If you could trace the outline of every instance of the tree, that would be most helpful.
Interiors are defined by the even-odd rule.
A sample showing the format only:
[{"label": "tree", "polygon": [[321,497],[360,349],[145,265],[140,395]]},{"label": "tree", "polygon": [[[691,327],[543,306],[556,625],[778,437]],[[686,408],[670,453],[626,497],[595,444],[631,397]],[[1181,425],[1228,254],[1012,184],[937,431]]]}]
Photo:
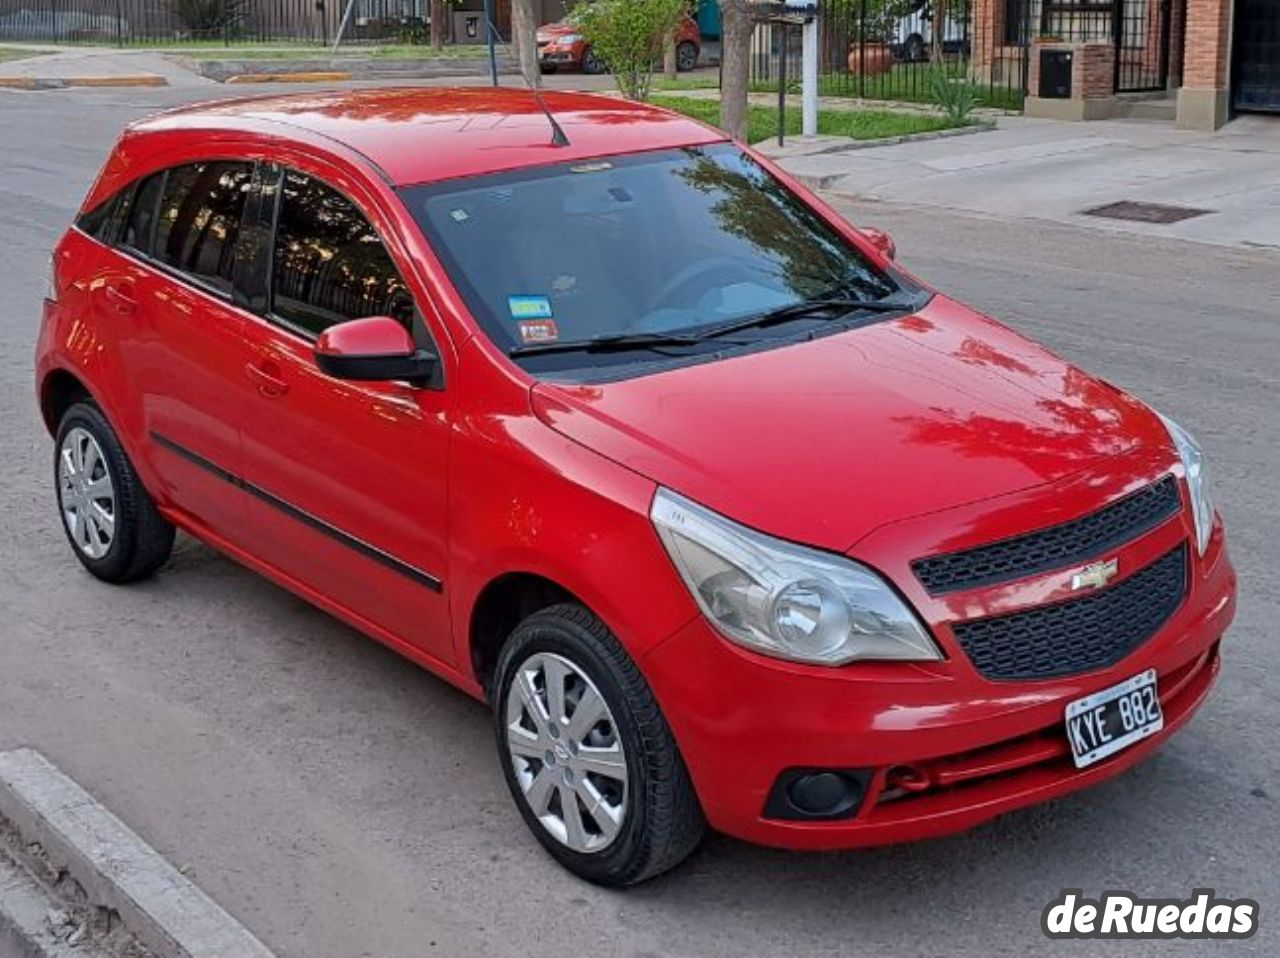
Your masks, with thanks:
[{"label": "tree", "polygon": [[541,72],[536,40],[540,4],[538,0],[512,0],[512,41],[525,84],[532,89],[541,86]]},{"label": "tree", "polygon": [[430,19],[430,44],[433,50],[442,50],[444,42],[444,24],[446,17],[446,0],[431,0],[429,13]]},{"label": "tree", "polygon": [[662,59],[664,46],[674,33],[687,10],[687,0],[588,0],[574,9],[573,17],[596,57],[612,71],[623,94],[632,100],[646,100],[650,93],[654,69]]},{"label": "tree", "polygon": [[932,9],[933,19],[931,25],[932,40],[930,54],[930,63],[936,67],[942,65],[944,58],[944,50],[943,45],[948,26],[948,20],[950,13],[948,6],[948,0],[932,0]]},{"label": "tree", "polygon": [[719,0],[722,13],[722,46],[720,127],[734,139],[742,140],[746,138],[750,65],[750,49],[753,26],[751,18],[749,0]]}]

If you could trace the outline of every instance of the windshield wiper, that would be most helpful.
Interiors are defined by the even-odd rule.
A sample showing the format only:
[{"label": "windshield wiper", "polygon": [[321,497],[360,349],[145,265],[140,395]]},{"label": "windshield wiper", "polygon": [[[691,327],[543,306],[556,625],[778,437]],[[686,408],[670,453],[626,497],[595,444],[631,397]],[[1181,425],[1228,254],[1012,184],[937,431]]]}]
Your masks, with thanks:
[{"label": "windshield wiper", "polygon": [[695,345],[703,341],[701,336],[670,333],[642,332],[609,334],[592,337],[588,339],[543,342],[518,345],[510,349],[508,355],[516,357],[566,352],[606,352],[619,350],[642,349],[665,346]]},{"label": "windshield wiper", "polygon": [[819,317],[824,313],[839,312],[830,319],[842,319],[854,312],[872,312],[876,313],[903,312],[913,309],[913,304],[896,301],[833,297],[822,297],[803,301],[744,318],[730,323],[704,330],[697,334],[701,339],[713,338],[744,330],[767,327],[796,319]]},{"label": "windshield wiper", "polygon": [[734,322],[686,333],[649,332],[606,334],[585,339],[544,342],[516,345],[507,354],[514,358],[568,352],[583,352],[592,353],[674,346],[698,345],[710,339],[717,339],[738,331],[765,327],[796,319],[838,311],[834,319],[843,318],[853,312],[905,312],[914,307],[909,303],[834,297],[823,297],[804,301],[750,316]]}]

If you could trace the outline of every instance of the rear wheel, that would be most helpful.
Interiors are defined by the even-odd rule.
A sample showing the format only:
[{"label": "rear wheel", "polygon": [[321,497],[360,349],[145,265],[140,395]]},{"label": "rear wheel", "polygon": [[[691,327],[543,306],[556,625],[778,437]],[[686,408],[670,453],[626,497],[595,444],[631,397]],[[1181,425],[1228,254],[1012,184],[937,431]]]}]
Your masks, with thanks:
[{"label": "rear wheel", "polygon": [[677,69],[681,72],[689,72],[696,68],[698,62],[699,52],[697,45],[690,41],[684,41],[677,46],[676,55]]},{"label": "rear wheel", "polygon": [[925,46],[923,38],[919,34],[914,34],[908,38],[904,48],[904,59],[909,62],[917,62],[925,59]]},{"label": "rear wheel", "polygon": [[95,576],[110,583],[125,583],[148,577],[163,565],[171,553],[175,532],[174,527],[160,516],[106,418],[94,404],[83,402],[71,406],[61,420],[56,442],[55,473],[57,499],[65,533],[78,560]]},{"label": "rear wheel", "polygon": [[529,828],[550,854],[580,878],[603,885],[619,886],[639,883],[680,863],[696,846],[706,826],[693,786],[666,722],[644,678],[608,628],[584,607],[565,603],[536,613],[517,626],[500,655],[493,693],[496,732],[508,786]]}]

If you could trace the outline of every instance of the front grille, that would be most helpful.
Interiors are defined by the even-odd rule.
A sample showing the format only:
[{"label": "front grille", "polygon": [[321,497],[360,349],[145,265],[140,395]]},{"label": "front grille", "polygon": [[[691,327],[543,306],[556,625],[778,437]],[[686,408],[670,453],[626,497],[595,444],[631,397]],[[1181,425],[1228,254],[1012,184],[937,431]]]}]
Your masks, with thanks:
[{"label": "front grille", "polygon": [[1107,667],[1117,662],[1153,636],[1170,618],[1184,598],[1187,579],[1188,550],[1186,542],[1115,586],[1084,597],[1016,613],[955,623],[952,628],[959,644],[982,675],[993,680],[1035,679],[1068,676]]},{"label": "front grille", "polygon": [[911,568],[930,594],[936,595],[1010,581],[1081,562],[1132,540],[1161,524],[1179,511],[1181,502],[1175,477],[1169,475],[1082,518],[1022,535],[966,550],[915,560]]}]

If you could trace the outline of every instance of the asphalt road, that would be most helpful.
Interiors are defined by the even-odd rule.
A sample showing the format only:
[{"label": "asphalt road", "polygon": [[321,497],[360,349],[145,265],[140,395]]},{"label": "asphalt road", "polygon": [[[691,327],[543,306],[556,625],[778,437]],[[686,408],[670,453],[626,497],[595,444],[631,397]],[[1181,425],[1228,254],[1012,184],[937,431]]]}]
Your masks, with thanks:
[{"label": "asphalt road", "polygon": [[[124,590],[100,585],[78,569],[59,531],[50,481],[51,447],[32,401],[31,364],[48,248],[67,223],[122,122],[190,91],[0,93],[0,490],[0,749],[29,744],[47,753],[282,955],[298,958],[420,958],[427,955],[809,956],[859,953],[1013,955],[1054,951],[1038,932],[1041,910],[1064,886],[1182,898],[1197,886],[1262,902],[1259,936],[1228,947],[1267,955],[1280,951],[1277,729],[1280,700],[1270,674],[1280,602],[1274,569],[1280,566],[1280,255],[886,206],[849,207],[855,220],[892,229],[905,263],[930,280],[1176,415],[1206,444],[1242,581],[1241,613],[1225,647],[1224,679],[1200,715],[1156,757],[1115,781],[1048,807],[1015,814],[961,837],[857,853],[800,856],[713,838],[678,872],[626,893],[603,892],[567,877],[541,852],[508,802],[483,707],[197,543],[183,541],[171,566],[154,581]],[[1164,954],[1167,943],[1080,942],[1073,954]],[[1180,943],[1182,954],[1220,949],[1204,943]]]}]

